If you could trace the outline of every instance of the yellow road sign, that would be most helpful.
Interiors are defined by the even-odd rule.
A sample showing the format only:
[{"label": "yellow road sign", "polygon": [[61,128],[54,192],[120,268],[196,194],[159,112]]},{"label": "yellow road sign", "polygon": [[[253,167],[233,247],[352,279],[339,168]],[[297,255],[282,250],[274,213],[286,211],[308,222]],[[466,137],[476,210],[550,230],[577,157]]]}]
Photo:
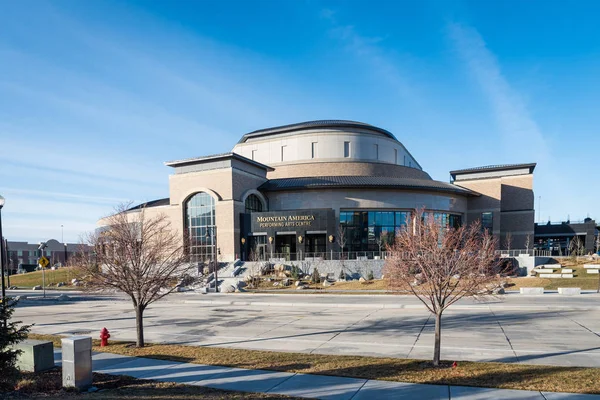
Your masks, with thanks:
[{"label": "yellow road sign", "polygon": [[42,256],[39,260],[38,262],[41,267],[44,268],[49,264],[49,260],[44,256]]}]

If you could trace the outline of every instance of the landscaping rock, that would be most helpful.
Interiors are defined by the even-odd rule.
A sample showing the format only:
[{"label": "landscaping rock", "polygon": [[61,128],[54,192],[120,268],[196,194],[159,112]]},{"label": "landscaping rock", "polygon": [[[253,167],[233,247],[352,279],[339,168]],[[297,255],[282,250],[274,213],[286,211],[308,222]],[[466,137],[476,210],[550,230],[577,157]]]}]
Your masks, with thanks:
[{"label": "landscaping rock", "polygon": [[42,290],[42,286],[38,285],[36,286],[35,286],[31,289],[34,290]]},{"label": "landscaping rock", "polygon": [[220,291],[223,293],[234,293],[236,289],[233,285],[226,285],[223,287],[221,287]]},{"label": "landscaping rock", "polygon": [[302,285],[298,286],[297,286],[296,290],[302,290],[306,289],[306,286]]},{"label": "landscaping rock", "polygon": [[57,287],[61,287],[65,286],[65,282],[59,282],[58,284],[57,282]]},{"label": "landscaping rock", "polygon": [[73,278],[71,281],[72,284],[74,284],[79,281],[78,280],[77,278]]},{"label": "landscaping rock", "polygon": [[281,284],[278,282],[274,282],[273,285],[275,287],[279,286]]},{"label": "landscaping rock", "polygon": [[363,283],[367,281],[366,280],[365,278],[361,276],[359,279],[359,282]]},{"label": "landscaping rock", "polygon": [[323,287],[328,287],[332,286],[332,282],[331,284],[328,280],[324,280],[322,284]]},{"label": "landscaping rock", "polygon": [[247,286],[247,283],[243,281],[239,281],[237,284],[238,289],[239,288],[242,288]]},{"label": "landscaping rock", "polygon": [[296,281],[295,284],[296,287],[302,286],[304,284],[300,281]]},{"label": "landscaping rock", "polygon": [[177,286],[175,291],[178,292],[185,292],[189,290],[187,287],[183,286]]},{"label": "landscaping rock", "polygon": [[74,286],[82,286],[82,282],[77,281],[72,284]]},{"label": "landscaping rock", "polygon": [[494,294],[497,295],[501,294],[505,294],[505,289],[502,287],[498,287],[492,290],[493,295]]},{"label": "landscaping rock", "polygon": [[287,278],[281,281],[281,284],[284,286],[290,286],[291,284],[291,280]]}]

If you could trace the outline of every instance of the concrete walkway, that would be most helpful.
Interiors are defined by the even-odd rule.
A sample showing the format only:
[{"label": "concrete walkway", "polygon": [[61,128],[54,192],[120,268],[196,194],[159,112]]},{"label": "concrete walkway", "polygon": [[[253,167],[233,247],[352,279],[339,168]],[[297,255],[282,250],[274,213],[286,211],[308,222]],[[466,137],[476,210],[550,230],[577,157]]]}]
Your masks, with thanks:
[{"label": "concrete walkway", "polygon": [[[339,400],[364,400],[381,399],[408,400],[415,399],[426,400],[430,399],[451,400],[517,399],[538,400],[600,400],[600,395],[590,395],[531,391],[407,383],[360,379],[330,376],[244,369],[196,364],[126,356],[109,353],[93,353],[93,371],[113,375],[127,375],[137,378],[227,390],[276,394],[316,399]],[[61,365],[61,349],[55,349],[55,363]]]}]

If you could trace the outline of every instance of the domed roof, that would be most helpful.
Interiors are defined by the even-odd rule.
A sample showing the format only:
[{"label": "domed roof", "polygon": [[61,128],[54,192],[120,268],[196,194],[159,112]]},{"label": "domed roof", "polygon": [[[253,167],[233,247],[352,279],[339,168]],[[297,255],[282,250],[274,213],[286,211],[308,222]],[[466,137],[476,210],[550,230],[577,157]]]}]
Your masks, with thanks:
[{"label": "domed roof", "polygon": [[372,125],[360,122],[343,120],[317,120],[304,122],[257,130],[243,135],[238,143],[244,143],[251,139],[260,138],[268,136],[297,131],[307,131],[328,128],[349,128],[360,129],[370,131],[376,134],[381,134],[389,138],[397,141],[396,137],[393,134],[386,130]]}]

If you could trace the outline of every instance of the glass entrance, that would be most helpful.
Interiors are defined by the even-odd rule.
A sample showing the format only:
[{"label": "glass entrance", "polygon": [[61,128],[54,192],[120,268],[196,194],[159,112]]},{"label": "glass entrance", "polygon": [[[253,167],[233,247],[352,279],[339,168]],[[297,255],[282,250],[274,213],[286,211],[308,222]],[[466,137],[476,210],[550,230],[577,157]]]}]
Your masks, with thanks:
[{"label": "glass entrance", "polygon": [[322,257],[326,250],[326,234],[306,234],[306,245],[305,247],[308,257]]},{"label": "glass entrance", "polygon": [[275,242],[275,249],[277,258],[283,258],[288,261],[296,259],[296,237],[294,233],[289,235],[276,235]]}]

